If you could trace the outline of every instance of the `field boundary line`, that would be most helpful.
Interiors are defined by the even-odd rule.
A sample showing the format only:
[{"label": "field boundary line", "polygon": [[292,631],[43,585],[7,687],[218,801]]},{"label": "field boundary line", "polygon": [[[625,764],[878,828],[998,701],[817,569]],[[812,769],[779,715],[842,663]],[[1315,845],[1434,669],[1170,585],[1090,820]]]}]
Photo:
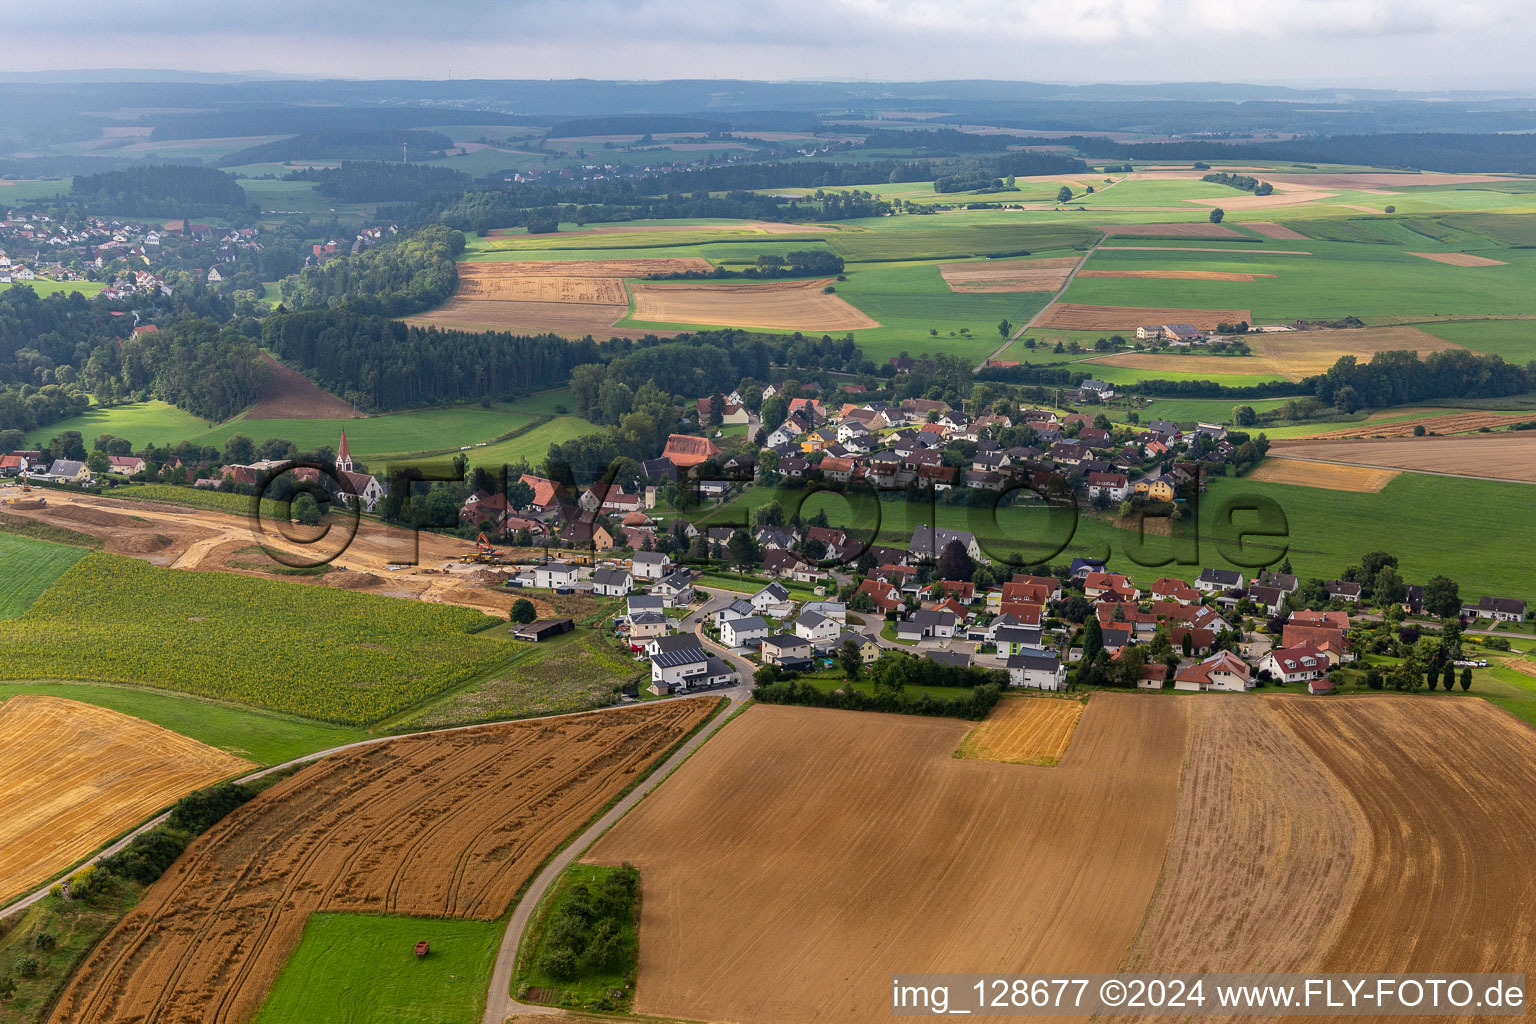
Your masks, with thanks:
[{"label": "field boundary line", "polygon": [[1101,246],[1108,236],[1102,229],[1097,229],[1101,232],[1099,240],[1086,250],[1048,302],[1037,311],[995,350],[983,359],[973,370],[978,371],[982,370],[995,358],[999,356],[1038,321],[1049,309],[1059,301],[1093,253]]}]

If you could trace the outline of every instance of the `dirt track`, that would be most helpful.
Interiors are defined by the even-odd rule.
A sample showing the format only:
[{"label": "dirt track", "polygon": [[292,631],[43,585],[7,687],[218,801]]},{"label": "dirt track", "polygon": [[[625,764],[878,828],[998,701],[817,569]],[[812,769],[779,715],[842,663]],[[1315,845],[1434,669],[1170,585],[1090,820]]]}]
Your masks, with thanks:
[{"label": "dirt track", "polygon": [[[283,540],[267,522],[265,535],[258,535],[247,517],[173,505],[106,498],[51,490],[42,509],[11,509],[7,512],[103,538],[108,552],[131,556],[165,567],[236,572],[314,585],[366,590],[380,595],[458,605],[507,617],[511,601],[506,595],[487,588],[475,575],[479,567],[460,565],[455,559],[474,550],[472,542],[425,532],[419,534],[419,566],[393,572],[382,568],[388,562],[416,557],[416,534],[363,519],[352,543],[332,564],[331,571],[319,576],[281,574],[271,571],[283,567],[252,546],[258,543],[311,558],[315,551]],[[451,564],[449,573],[424,572]],[[345,533],[345,525],[336,526],[338,538]]]},{"label": "dirt track", "polygon": [[952,754],[968,726],[952,720],[756,705],[729,725],[592,849],[590,860],[639,865],[644,889],[636,1011],[641,1013],[748,1024],[889,1021],[890,971],[1114,971],[1151,898],[1174,816],[1187,722],[1187,701],[1101,693],[1089,703],[1060,767],[1038,768],[955,759]]},{"label": "dirt track", "polygon": [[320,911],[388,913],[495,920],[543,859],[643,769],[714,709],[711,701],[691,699],[626,710],[397,740],[325,759],[241,807],[197,842],[93,952],[69,985],[51,1019],[55,1022],[154,1020],[160,1024],[249,1021],[298,939],[309,913]]},{"label": "dirt track", "polygon": [[190,791],[253,767],[247,762],[147,722],[103,708],[54,697],[22,695],[0,702],[0,905],[71,866],[111,839]]}]

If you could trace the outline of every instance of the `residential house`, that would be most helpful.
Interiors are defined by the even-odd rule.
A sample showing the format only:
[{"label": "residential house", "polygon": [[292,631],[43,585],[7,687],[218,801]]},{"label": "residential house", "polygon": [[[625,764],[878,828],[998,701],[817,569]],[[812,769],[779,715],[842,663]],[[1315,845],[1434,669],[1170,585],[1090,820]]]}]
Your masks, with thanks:
[{"label": "residential house", "polygon": [[1324,588],[1330,599],[1335,599],[1358,604],[1362,591],[1362,585],[1358,582],[1335,580],[1324,581]]},{"label": "residential house", "polygon": [[91,473],[86,463],[74,460],[58,459],[53,462],[45,478],[60,482],[77,484],[83,486],[89,483],[91,479]]},{"label": "residential house", "polygon": [[109,456],[108,460],[111,467],[111,472],[129,476],[143,471],[145,467],[145,460],[137,456],[130,455],[126,456]]},{"label": "residential house", "polygon": [[1065,667],[1056,653],[1043,651],[1023,650],[1008,657],[1005,663],[1012,686],[1064,692],[1067,688]]},{"label": "residential house", "polygon": [[1042,631],[1039,627],[1032,628],[1020,625],[1004,625],[996,627],[993,631],[993,641],[996,645],[999,656],[1012,656],[1024,651],[1043,651],[1045,647]]},{"label": "residential house", "polygon": [[839,650],[851,640],[859,651],[862,663],[868,665],[878,660],[881,655],[881,649],[877,642],[865,634],[850,630],[845,630],[838,637],[836,646]]},{"label": "residential house", "polygon": [[673,463],[679,470],[698,465],[718,456],[720,452],[719,448],[707,438],[678,434],[670,434],[661,457]]},{"label": "residential house", "polygon": [[1287,683],[1300,682],[1321,678],[1327,674],[1331,663],[1327,654],[1306,643],[1293,647],[1282,647],[1272,648],[1259,663],[1260,673],[1267,673],[1272,680]]},{"label": "residential house", "polygon": [[886,581],[877,579],[864,579],[855,593],[867,595],[875,608],[885,615],[903,608],[903,603],[898,589]]},{"label": "residential house", "polygon": [[693,574],[688,569],[681,569],[668,576],[650,585],[650,594],[663,598],[666,608],[685,607],[693,602],[694,596],[692,585]]},{"label": "residential house", "polygon": [[1091,601],[1107,596],[1119,601],[1137,602],[1140,597],[1139,589],[1134,586],[1127,577],[1117,573],[1097,572],[1089,572],[1084,581],[1084,594]]},{"label": "residential house", "polygon": [[710,613],[712,620],[717,627],[721,626],[726,620],[749,617],[755,614],[751,602],[743,598],[738,598],[729,604]]},{"label": "residential house", "polygon": [[1461,616],[1472,618],[1486,618],[1498,621],[1525,622],[1526,602],[1521,600],[1488,596],[1482,596],[1477,605],[1464,605],[1461,610]]},{"label": "residential house", "polygon": [[1129,496],[1131,489],[1126,475],[1122,473],[1112,473],[1094,472],[1087,477],[1088,494],[1091,499],[1103,498],[1113,502],[1122,501]]},{"label": "residential house", "polygon": [[1210,569],[1204,569],[1194,584],[1194,588],[1205,593],[1218,593],[1233,589],[1239,589],[1244,586],[1245,578],[1242,573],[1234,570]]},{"label": "residential house", "polygon": [[919,609],[911,614],[906,620],[898,621],[896,628],[897,638],[901,640],[916,641],[929,638],[944,639],[954,638],[959,622],[958,617],[950,611]]},{"label": "residential house", "polygon": [[1153,501],[1172,502],[1176,496],[1177,484],[1171,477],[1164,475],[1155,477],[1138,479],[1133,486],[1133,493]]},{"label": "residential house", "polygon": [[1288,594],[1295,593],[1299,588],[1299,580],[1295,575],[1275,572],[1263,572],[1256,581],[1256,585],[1263,587],[1271,587],[1276,588]]},{"label": "residential house", "polygon": [[556,561],[535,567],[534,572],[535,587],[554,589],[563,589],[571,586],[578,580],[578,568],[570,564]]},{"label": "residential house", "polygon": [[1175,690],[1203,692],[1208,691],[1226,691],[1245,692],[1252,689],[1251,669],[1241,658],[1229,651],[1222,650],[1192,665],[1182,667],[1175,673]]},{"label": "residential house", "polygon": [[842,627],[836,620],[812,611],[803,611],[794,622],[795,635],[809,641],[817,647],[829,644],[841,633]]},{"label": "residential house", "polygon": [[653,552],[637,552],[632,557],[632,574],[636,579],[658,580],[672,574],[675,567],[669,555]]},{"label": "residential house", "polygon": [[763,663],[789,669],[801,669],[809,666],[812,648],[809,641],[793,634],[779,633],[761,640],[761,654]]},{"label": "residential house", "polygon": [[927,526],[918,526],[914,531],[909,546],[910,556],[917,559],[938,559],[943,552],[951,543],[959,542],[973,560],[981,560],[982,553],[974,534],[967,531],[959,531]]},{"label": "residential house", "polygon": [[1259,586],[1255,585],[1249,588],[1247,596],[1249,600],[1266,614],[1270,616],[1277,615],[1282,609],[1288,595],[1286,591],[1276,587]]},{"label": "residential house", "polygon": [[648,640],[667,635],[670,630],[670,621],[663,612],[653,611],[631,612],[628,618],[629,629],[628,633],[632,643],[642,640]]},{"label": "residential house", "polygon": [[940,650],[930,650],[923,652],[923,657],[927,660],[946,667],[958,668],[969,666],[970,662],[970,655],[962,651]]},{"label": "residential house", "polygon": [[740,648],[757,645],[769,635],[768,625],[761,616],[749,616],[747,617],[728,619],[720,624],[720,641],[729,648]]},{"label": "residential house", "polygon": [[749,598],[755,613],[771,615],[776,618],[784,618],[793,610],[794,604],[786,587],[775,582],[766,585]]},{"label": "residential house", "polygon": [[1116,393],[1112,384],[1106,382],[1089,379],[1085,379],[1079,385],[1078,394],[1080,399],[1085,401],[1091,398],[1096,398],[1101,401],[1106,401],[1114,398]]},{"label": "residential house", "polygon": [[633,583],[631,575],[627,570],[620,568],[596,569],[592,580],[594,593],[601,596],[623,596],[629,594],[632,589]]}]

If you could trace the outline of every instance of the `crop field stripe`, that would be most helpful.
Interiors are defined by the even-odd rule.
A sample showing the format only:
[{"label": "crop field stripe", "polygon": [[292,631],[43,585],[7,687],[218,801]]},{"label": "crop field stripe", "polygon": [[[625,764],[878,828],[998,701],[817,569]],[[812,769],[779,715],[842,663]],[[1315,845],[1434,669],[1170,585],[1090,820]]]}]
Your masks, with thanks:
[{"label": "crop field stripe", "polygon": [[0,619],[14,618],[26,612],[49,587],[88,553],[86,549],[0,533]]}]

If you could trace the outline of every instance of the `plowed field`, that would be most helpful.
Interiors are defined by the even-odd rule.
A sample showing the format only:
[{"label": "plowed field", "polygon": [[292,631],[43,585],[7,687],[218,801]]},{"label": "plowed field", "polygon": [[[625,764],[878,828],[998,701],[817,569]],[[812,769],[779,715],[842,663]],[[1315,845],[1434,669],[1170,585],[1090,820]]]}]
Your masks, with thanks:
[{"label": "plowed field", "polygon": [[632,319],[638,321],[786,330],[850,330],[878,327],[878,323],[838,296],[824,291],[832,279],[751,283],[635,282],[630,286],[635,299]]},{"label": "plowed field", "polygon": [[[1179,323],[1189,323],[1202,330],[1214,330],[1219,322],[1236,323],[1243,321],[1252,322],[1252,311],[1239,309],[1216,310],[1158,307],[1133,307],[1056,303],[1042,312],[1031,326],[1067,330],[1106,330],[1129,331],[1141,325]],[[1234,369],[1226,372],[1241,372]]]},{"label": "plowed field", "polygon": [[42,883],[190,791],[237,774],[252,764],[145,721],[92,705],[45,696],[17,696],[0,703],[0,904]]},{"label": "plowed field", "polygon": [[1472,267],[1505,266],[1507,262],[1465,253],[1444,252],[1440,253],[1428,252],[1410,252],[1410,254],[1426,259],[1459,267]]},{"label": "plowed field", "polygon": [[684,700],[638,708],[409,738],[333,756],[286,780],[234,812],[195,844],[88,957],[65,991],[51,1019],[57,1022],[134,1021],[176,1022],[249,1020],[297,942],[309,913],[322,910],[495,920],[545,857],[714,708],[712,700]]},{"label": "plowed field", "polygon": [[983,293],[1006,292],[1057,291],[1065,282],[1072,269],[1079,261],[1078,256],[1029,260],[1011,259],[987,261],[973,261],[943,264],[939,269],[951,291]]},{"label": "plowed field", "polygon": [[1065,752],[1084,708],[1082,701],[1040,697],[1017,696],[1001,701],[980,725],[967,736],[957,752],[959,757],[1013,764],[1056,765]]},{"label": "plowed field", "polygon": [[[1484,426],[1494,428],[1529,420],[1530,415],[1469,412],[1416,418],[1396,419],[1391,422],[1376,422],[1373,417],[1356,426],[1312,435],[1307,439],[1404,438],[1413,436],[1413,427],[1420,425],[1438,434],[1470,433]],[[1392,412],[1383,415],[1397,415]]]},{"label": "plowed field", "polygon": [[753,1024],[890,1021],[890,971],[1115,970],[1152,897],[1176,809],[1190,701],[1105,692],[1094,696],[1059,767],[1044,771],[952,757],[967,727],[958,721],[756,704],[725,728],[594,847],[590,858],[603,863],[634,862],[642,875],[641,945],[635,1011],[645,1014]]},{"label": "plowed field", "polygon": [[[1486,477],[1536,483],[1536,438],[1526,431],[1486,436],[1401,438],[1370,440],[1305,440],[1273,442],[1271,454],[1286,456],[1286,462],[1296,459],[1316,459],[1357,464],[1361,467],[1391,467],[1377,472],[1408,470]],[[1373,470],[1349,466],[1338,468],[1369,472]]]}]

